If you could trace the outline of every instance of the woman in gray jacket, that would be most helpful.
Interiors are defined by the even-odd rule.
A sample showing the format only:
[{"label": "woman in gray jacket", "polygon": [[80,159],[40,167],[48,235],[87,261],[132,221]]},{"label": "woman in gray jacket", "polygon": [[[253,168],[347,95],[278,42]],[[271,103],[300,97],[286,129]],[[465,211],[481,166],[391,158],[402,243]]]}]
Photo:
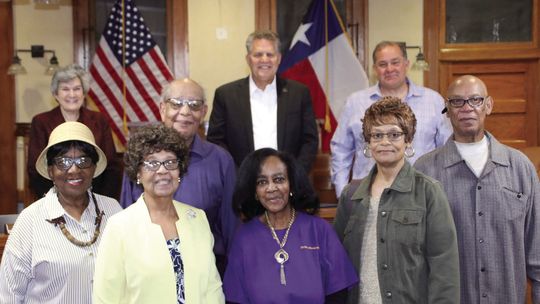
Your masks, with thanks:
[{"label": "woman in gray jacket", "polygon": [[367,177],[359,181],[354,181],[346,187],[341,196],[334,226],[360,276],[360,284],[349,291],[348,303],[459,303],[459,266],[455,227],[447,198],[439,182],[417,171],[405,159],[414,155],[412,144],[416,126],[416,119],[409,106],[396,97],[385,97],[369,107],[363,120],[363,135],[367,144],[364,148],[365,157],[372,157],[376,163]]}]

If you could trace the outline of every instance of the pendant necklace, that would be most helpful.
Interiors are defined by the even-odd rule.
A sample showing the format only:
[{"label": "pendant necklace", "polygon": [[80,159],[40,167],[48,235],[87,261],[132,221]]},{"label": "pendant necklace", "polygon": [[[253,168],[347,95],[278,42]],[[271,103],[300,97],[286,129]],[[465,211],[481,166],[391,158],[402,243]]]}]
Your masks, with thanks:
[{"label": "pendant necklace", "polygon": [[277,263],[280,264],[280,281],[282,285],[286,285],[286,281],[284,269],[284,264],[289,260],[289,255],[283,248],[286,244],[289,232],[295,219],[295,210],[296,209],[292,208],[292,213],[290,221],[289,220],[288,226],[282,241],[280,241],[276,233],[274,228],[270,222],[267,211],[265,211],[265,216],[267,224],[271,231],[273,237],[278,244],[280,248],[274,255],[274,257]]}]

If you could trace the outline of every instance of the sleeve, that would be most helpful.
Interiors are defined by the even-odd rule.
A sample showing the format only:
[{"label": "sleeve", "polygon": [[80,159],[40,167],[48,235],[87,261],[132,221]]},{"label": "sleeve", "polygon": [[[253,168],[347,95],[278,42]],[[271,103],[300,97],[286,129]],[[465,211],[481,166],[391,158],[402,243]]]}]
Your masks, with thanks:
[{"label": "sleeve", "polygon": [[236,180],[236,169],[232,157],[227,153],[224,167],[224,175],[222,180],[224,184],[223,186],[222,201],[219,208],[222,233],[226,252],[228,252],[230,248],[234,234],[240,224],[240,220],[233,211],[232,199]]},{"label": "sleeve", "polygon": [[309,173],[318,152],[319,140],[318,131],[312,106],[311,96],[307,87],[302,87],[302,143],[299,150],[297,158],[307,173]]},{"label": "sleeve", "polygon": [[99,246],[98,256],[96,260],[93,288],[93,304],[108,303],[121,303],[125,296],[126,282],[126,276],[124,264],[125,253],[123,241],[124,236],[122,232],[124,228],[121,224],[114,216],[109,219]]},{"label": "sleeve", "polygon": [[213,106],[209,121],[209,125],[206,139],[210,142],[214,143],[221,146],[227,150],[229,150],[228,148],[226,139],[227,129],[226,119],[227,115],[226,111],[225,98],[223,95],[223,88],[218,88],[215,92],[213,103]]},{"label": "sleeve", "polygon": [[353,161],[355,152],[354,134],[350,128],[350,124],[351,116],[353,112],[352,105],[353,99],[349,97],[338,121],[338,125],[332,138],[330,146],[331,150],[331,178],[336,190],[336,196],[340,197],[344,187],[348,184],[350,172],[353,165]]},{"label": "sleeve", "polygon": [[460,284],[459,259],[456,230],[449,204],[446,196],[439,182],[435,183],[427,183],[426,196],[428,200],[426,218],[426,245],[425,254],[428,265],[429,272],[428,279],[428,303],[459,303],[460,299]]},{"label": "sleeve", "polygon": [[224,278],[223,288],[227,302],[240,303],[248,303],[248,296],[245,291],[247,291],[244,280],[244,258],[242,237],[238,236],[235,240],[231,247],[228,263]]},{"label": "sleeve", "polygon": [[348,205],[344,202],[346,201],[350,186],[346,186],[343,190],[339,198],[336,213],[333,224],[334,231],[335,231],[341,243],[343,242],[345,229],[349,219],[350,214],[350,210],[348,210]]},{"label": "sleeve", "polygon": [[329,295],[348,288],[359,281],[359,280],[354,267],[341,243],[338,238],[335,231],[330,226],[328,223],[321,220],[321,224],[324,232],[322,235],[324,239],[319,243],[324,245],[323,252],[322,271],[325,284],[325,295]]},{"label": "sleeve", "polygon": [[32,260],[33,228],[31,216],[24,211],[18,217],[9,237],[4,250],[0,267],[0,303],[10,304],[13,303],[23,303],[26,296],[26,292],[29,284],[32,279]]},{"label": "sleeve", "polygon": [[126,208],[132,204],[135,203],[142,193],[143,191],[140,186],[137,185],[132,182],[126,174],[124,174],[122,183],[120,199],[120,204],[122,208]]},{"label": "sleeve", "polygon": [[[453,129],[450,120],[446,114],[438,114],[444,109],[445,105],[444,99],[439,94],[435,92],[436,96],[436,102],[442,106],[437,108],[436,117],[439,117],[437,127],[436,125],[436,130],[435,147],[439,147],[444,145],[448,139],[453,133]],[[440,107],[440,112],[439,110]]]},{"label": "sleeve", "polygon": [[219,304],[224,303],[224,296],[222,288],[222,282],[218,270],[217,270],[215,258],[213,253],[214,241],[207,218],[203,210],[199,210],[200,218],[203,218],[205,227],[206,235],[205,240],[207,240],[205,251],[211,257],[207,263],[208,268],[206,274],[207,272],[208,279],[206,289],[204,293],[205,295],[205,300],[203,303],[213,304],[214,303]]},{"label": "sleeve", "polygon": [[529,165],[530,170],[528,170],[532,187],[531,188],[530,202],[531,206],[527,216],[525,227],[525,244],[527,277],[531,280],[532,286],[532,297],[533,303],[540,303],[540,229],[538,226],[540,214],[540,181],[532,164]]},{"label": "sleeve", "polygon": [[42,150],[47,146],[49,135],[46,126],[44,126],[40,119],[32,118],[30,130],[28,146],[27,165],[27,169],[29,180],[29,185],[37,199],[41,198],[47,193],[50,188],[51,183],[37,172],[35,165],[38,157]]},{"label": "sleeve", "polygon": [[97,144],[103,151],[107,158],[107,166],[104,172],[94,181],[96,190],[97,193],[117,199],[119,199],[122,180],[122,173],[121,164],[117,156],[112,136],[111,129],[105,117],[101,113],[95,112],[97,116],[96,122],[97,128],[100,132],[100,136],[95,136],[102,139]]}]

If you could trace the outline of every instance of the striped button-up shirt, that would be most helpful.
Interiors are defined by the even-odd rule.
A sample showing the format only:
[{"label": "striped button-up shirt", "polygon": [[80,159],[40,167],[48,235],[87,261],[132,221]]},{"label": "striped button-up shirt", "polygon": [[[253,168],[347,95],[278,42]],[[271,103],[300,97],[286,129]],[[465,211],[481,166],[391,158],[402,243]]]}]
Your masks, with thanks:
[{"label": "striped button-up shirt", "polygon": [[[362,132],[362,120],[369,106],[383,97],[378,84],[363,90],[359,91],[349,96],[338,120],[338,126],[331,141],[331,167],[332,181],[335,186],[337,197],[339,197],[343,189],[349,182],[349,174],[352,167],[352,179],[361,179],[368,175],[375,162],[372,158],[366,158],[363,154],[363,149],[366,144]],[[415,115],[417,121],[416,132],[412,145],[416,152],[409,162],[414,163],[418,157],[444,144],[452,132],[452,127],[446,115],[441,115],[441,111],[445,106],[442,96],[431,89],[416,85],[411,81],[407,79],[409,90],[403,101],[410,106]]]},{"label": "striped button-up shirt", "polygon": [[[64,236],[59,227],[45,220],[64,216],[67,230],[79,241],[88,241],[92,239],[95,229],[96,210],[91,199],[79,222],[68,215],[58,201],[56,193],[51,189],[45,196],[22,211],[15,224],[7,241],[0,268],[0,303],[92,303],[92,283],[95,262],[100,236],[94,244],[86,247],[80,247],[72,243]],[[95,194],[99,207],[105,214],[102,220],[101,228],[102,232],[110,216],[122,210],[117,201],[111,198]]]},{"label": "striped button-up shirt", "polygon": [[489,142],[489,158],[479,178],[475,175],[460,155],[453,140],[449,139],[444,146],[420,158],[415,165],[417,169],[439,180],[442,184],[447,194],[456,225],[460,258],[461,292],[461,303],[525,303],[526,281],[527,276],[533,281],[533,295],[534,303],[540,303],[540,184],[534,166],[522,153],[499,143],[494,137],[486,132]]}]

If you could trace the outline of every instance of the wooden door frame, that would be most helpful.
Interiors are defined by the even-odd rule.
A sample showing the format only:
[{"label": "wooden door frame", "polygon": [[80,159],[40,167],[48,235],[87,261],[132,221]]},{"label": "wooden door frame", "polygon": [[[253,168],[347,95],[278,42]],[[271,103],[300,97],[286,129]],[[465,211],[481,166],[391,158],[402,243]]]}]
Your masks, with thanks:
[{"label": "wooden door frame", "polygon": [[[167,22],[167,62],[175,78],[189,77],[189,64],[188,57],[189,53],[188,42],[188,0],[166,0]],[[95,42],[93,38],[95,31],[95,8],[94,1],[88,0],[73,0],[73,31],[74,61],[82,65],[83,67],[88,68],[90,63],[91,57],[95,49]]]},{"label": "wooden door frame", "polygon": [[12,214],[17,212],[17,177],[16,154],[15,117],[16,117],[15,86],[14,76],[7,75],[7,70],[11,63],[13,57],[14,45],[13,11],[11,2],[0,2],[0,45],[3,45],[0,49],[0,92],[2,92],[2,99],[3,105],[0,114],[0,144],[2,148],[0,151],[0,159],[2,159],[2,164],[0,167],[0,189],[2,189],[2,198],[0,202],[0,214]]}]

